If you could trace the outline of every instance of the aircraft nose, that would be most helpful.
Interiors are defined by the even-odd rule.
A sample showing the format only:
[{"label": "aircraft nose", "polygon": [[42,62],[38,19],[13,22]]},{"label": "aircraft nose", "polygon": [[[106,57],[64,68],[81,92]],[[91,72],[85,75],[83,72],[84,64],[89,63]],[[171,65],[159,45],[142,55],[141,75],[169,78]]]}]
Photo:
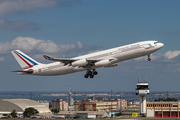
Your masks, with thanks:
[{"label": "aircraft nose", "polygon": [[159,43],[159,45],[161,48],[165,45],[163,43]]}]

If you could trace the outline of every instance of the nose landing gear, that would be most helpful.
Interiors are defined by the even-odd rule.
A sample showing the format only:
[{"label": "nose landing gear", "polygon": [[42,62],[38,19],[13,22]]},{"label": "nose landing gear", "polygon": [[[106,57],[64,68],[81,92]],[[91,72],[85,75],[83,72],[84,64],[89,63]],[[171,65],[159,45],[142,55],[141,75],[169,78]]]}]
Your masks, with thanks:
[{"label": "nose landing gear", "polygon": [[151,61],[150,55],[148,55],[148,59],[146,60]]},{"label": "nose landing gear", "polygon": [[94,75],[97,75],[98,73],[94,68],[91,72],[91,70],[87,71],[85,75],[83,76],[86,78],[91,77],[89,78],[94,78]]}]

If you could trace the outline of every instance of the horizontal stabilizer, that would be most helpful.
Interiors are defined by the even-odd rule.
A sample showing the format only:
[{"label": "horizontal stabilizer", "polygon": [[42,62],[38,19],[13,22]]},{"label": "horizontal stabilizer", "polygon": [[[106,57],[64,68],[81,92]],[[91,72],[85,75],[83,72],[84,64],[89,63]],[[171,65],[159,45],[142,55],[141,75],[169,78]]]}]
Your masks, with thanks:
[{"label": "horizontal stabilizer", "polygon": [[18,70],[14,71],[10,71],[13,72],[17,72],[19,74],[27,73],[28,74],[32,74],[33,72],[33,70],[31,69],[27,71]]}]

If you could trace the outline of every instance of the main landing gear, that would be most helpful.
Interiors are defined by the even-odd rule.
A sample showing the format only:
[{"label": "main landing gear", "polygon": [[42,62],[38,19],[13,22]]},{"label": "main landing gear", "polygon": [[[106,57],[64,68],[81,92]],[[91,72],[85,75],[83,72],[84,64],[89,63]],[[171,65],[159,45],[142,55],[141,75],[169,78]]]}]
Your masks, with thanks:
[{"label": "main landing gear", "polygon": [[146,60],[151,61],[150,55],[148,55],[148,59]]},{"label": "main landing gear", "polygon": [[91,77],[89,78],[94,78],[94,75],[97,75],[98,73],[94,68],[91,72],[91,70],[87,71],[85,75],[83,76],[86,78]]}]

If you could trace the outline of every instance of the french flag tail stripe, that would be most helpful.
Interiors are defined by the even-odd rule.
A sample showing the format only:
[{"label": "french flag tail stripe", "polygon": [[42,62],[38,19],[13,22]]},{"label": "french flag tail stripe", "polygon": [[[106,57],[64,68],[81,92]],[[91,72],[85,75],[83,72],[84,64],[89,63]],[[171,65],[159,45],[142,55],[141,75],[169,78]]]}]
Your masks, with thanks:
[{"label": "french flag tail stripe", "polygon": [[38,62],[33,59],[25,54],[19,50],[15,50],[10,52],[12,53],[12,54],[15,58],[23,70],[26,69],[32,68],[34,66],[42,64]]},{"label": "french flag tail stripe", "polygon": [[52,58],[46,55],[44,55],[42,56],[46,59],[50,59]]},{"label": "french flag tail stripe", "polygon": [[[23,57],[27,60],[33,64],[34,65],[32,66],[37,65],[39,64],[30,59],[20,53],[16,51],[19,55]],[[21,57],[21,59],[22,59],[22,58]]]},{"label": "french flag tail stripe", "polygon": [[30,64],[24,59],[15,51],[14,52],[15,54],[19,56],[19,58],[21,58],[29,67],[28,68],[34,67]]}]

